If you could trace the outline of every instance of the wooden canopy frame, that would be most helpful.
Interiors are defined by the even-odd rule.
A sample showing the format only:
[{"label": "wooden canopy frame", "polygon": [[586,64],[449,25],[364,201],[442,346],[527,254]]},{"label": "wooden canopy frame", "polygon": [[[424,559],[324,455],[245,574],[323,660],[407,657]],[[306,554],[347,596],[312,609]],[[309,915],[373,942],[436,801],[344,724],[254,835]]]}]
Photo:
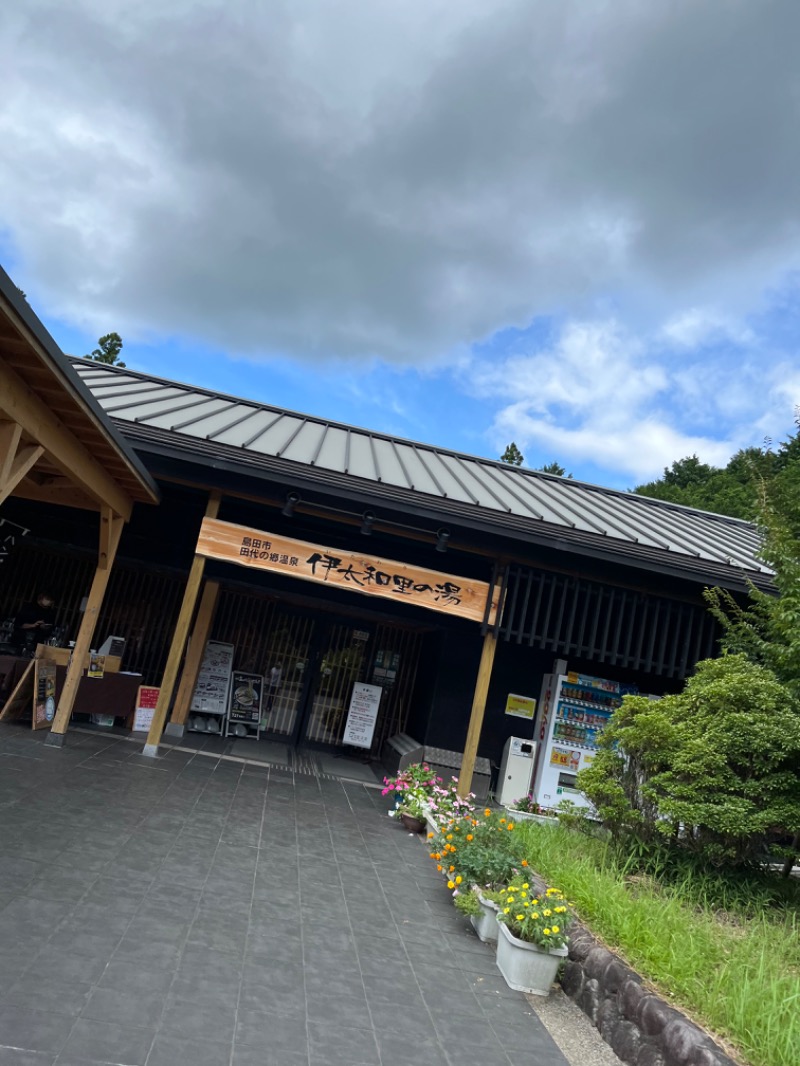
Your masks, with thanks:
[{"label": "wooden canopy frame", "polygon": [[99,514],[98,563],[48,742],[60,746],[70,718],[85,658],[89,650],[123,527],[136,502],[157,503],[160,496],[153,480],[102,411],[8,275],[0,267],[0,505],[11,495],[95,511]]}]

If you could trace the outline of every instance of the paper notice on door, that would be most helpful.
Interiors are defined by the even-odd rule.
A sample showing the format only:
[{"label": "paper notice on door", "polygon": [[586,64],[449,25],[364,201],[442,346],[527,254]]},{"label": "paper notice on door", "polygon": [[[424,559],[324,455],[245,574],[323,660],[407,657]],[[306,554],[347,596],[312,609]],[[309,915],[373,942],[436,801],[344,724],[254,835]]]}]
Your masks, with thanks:
[{"label": "paper notice on door", "polygon": [[371,747],[373,737],[383,689],[379,686],[359,682],[354,684],[349,706],[348,715],[342,740],[343,744],[366,748]]}]

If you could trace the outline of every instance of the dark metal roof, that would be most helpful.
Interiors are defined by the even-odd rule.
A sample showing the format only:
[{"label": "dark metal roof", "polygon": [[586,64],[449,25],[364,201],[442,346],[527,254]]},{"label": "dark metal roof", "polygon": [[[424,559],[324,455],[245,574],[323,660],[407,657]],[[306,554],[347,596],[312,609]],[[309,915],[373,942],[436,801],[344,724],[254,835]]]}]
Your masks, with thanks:
[{"label": "dark metal roof", "polygon": [[627,557],[632,563],[741,586],[747,578],[767,585],[772,571],[759,559],[760,537],[756,527],[744,521],[442,449],[130,371],[81,360],[73,360],[79,375],[105,410],[132,440],[145,440],[206,458],[213,453],[215,465],[250,470],[266,467],[285,478],[302,475],[413,505],[460,517],[472,525],[548,543],[607,558]]}]

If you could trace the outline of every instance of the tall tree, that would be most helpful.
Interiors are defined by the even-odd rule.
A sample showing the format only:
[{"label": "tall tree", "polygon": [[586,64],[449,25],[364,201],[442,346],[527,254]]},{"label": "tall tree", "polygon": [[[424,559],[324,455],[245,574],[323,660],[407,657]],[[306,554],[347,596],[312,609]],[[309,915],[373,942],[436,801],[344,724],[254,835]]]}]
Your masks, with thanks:
[{"label": "tall tree", "polygon": [[506,448],[503,454],[501,455],[500,460],[511,465],[519,466],[523,463],[524,457],[518,448],[515,442],[511,442]]},{"label": "tall tree", "polygon": [[121,361],[119,354],[123,346],[123,342],[120,336],[117,332],[112,332],[99,338],[98,343],[99,347],[92,351],[86,358],[102,363],[111,365],[115,365],[122,368],[126,366],[125,362]]}]

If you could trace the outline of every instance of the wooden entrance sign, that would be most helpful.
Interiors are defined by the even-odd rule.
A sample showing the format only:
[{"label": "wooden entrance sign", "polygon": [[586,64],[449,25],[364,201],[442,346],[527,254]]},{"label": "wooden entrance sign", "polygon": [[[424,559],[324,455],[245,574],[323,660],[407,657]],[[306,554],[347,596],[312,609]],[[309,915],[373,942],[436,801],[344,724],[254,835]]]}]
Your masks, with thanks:
[{"label": "wooden entrance sign", "polygon": [[[483,622],[490,589],[488,583],[397,562],[325,547],[208,517],[203,520],[196,549],[197,555],[264,570],[436,611],[452,616]],[[493,624],[497,608],[496,591],[494,593],[487,624]]]}]

